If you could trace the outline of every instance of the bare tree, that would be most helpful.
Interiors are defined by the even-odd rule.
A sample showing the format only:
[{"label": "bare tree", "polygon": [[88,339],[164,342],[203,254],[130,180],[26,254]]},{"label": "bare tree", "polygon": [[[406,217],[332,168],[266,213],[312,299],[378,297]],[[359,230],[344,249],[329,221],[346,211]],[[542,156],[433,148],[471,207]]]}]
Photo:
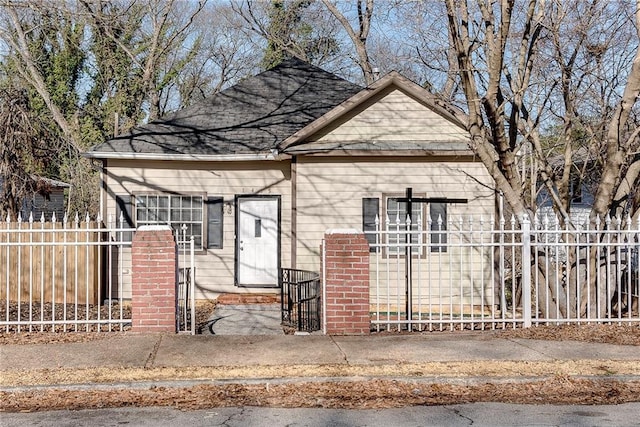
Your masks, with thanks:
[{"label": "bare tree", "polygon": [[[196,17],[204,8],[206,1],[200,0],[193,9],[173,0],[166,1],[152,0],[142,3],[131,0],[114,9],[108,1],[91,2],[80,0],[97,32],[112,41],[119,51],[124,52],[128,59],[139,72],[140,98],[136,103],[141,111],[146,102],[148,106],[147,119],[153,120],[163,113],[161,106],[162,91],[166,88],[189,60],[193,52],[188,43],[193,22]],[[128,38],[121,37],[119,29],[131,27]],[[177,56],[175,52],[182,52],[186,46],[187,52]]]},{"label": "bare tree", "polygon": [[374,9],[374,0],[356,0],[357,24],[354,28],[349,20],[340,10],[336,2],[329,0],[321,0],[326,7],[340,23],[352,42],[357,55],[357,62],[362,72],[365,83],[368,85],[375,81],[375,77],[373,73],[373,67],[370,58],[367,46],[367,42],[370,32]]},{"label": "bare tree", "polygon": [[[552,194],[558,212],[564,217],[570,208],[569,183],[575,148],[575,132],[577,122],[588,123],[584,111],[580,113],[578,105],[587,98],[579,95],[588,86],[592,87],[602,75],[596,73],[597,66],[602,63],[597,51],[608,47],[594,45],[591,37],[602,30],[595,25],[605,19],[613,19],[611,10],[607,16],[603,12],[610,4],[597,0],[583,2],[584,8],[571,11],[571,20],[567,19],[569,10],[560,3],[531,0],[519,16],[515,11],[513,0],[501,0],[496,7],[480,1],[477,10],[470,10],[466,3],[453,0],[446,0],[452,46],[457,58],[458,72],[467,102],[473,148],[490,172],[515,213],[520,216],[535,209],[535,200],[524,191],[527,184],[517,170],[519,152],[525,142],[532,144],[543,183]],[[542,142],[541,128],[559,117],[563,127],[560,151],[552,151]],[[609,126],[610,132],[619,134],[620,127],[624,127],[635,102],[633,89],[634,82],[632,69],[626,87],[630,94],[620,100],[628,109],[621,109],[628,114],[612,114],[623,122],[620,126],[612,123],[615,131]],[[603,192],[606,184],[597,197],[599,201],[594,208],[594,213],[606,213],[614,197],[603,197],[614,190]],[[555,170],[549,163],[550,155],[563,154],[562,167]],[[607,115],[607,111],[591,111],[591,119],[596,115]],[[612,153],[608,156],[610,167],[617,163]],[[617,28],[613,25],[608,34],[613,37]],[[619,167],[613,167],[616,171],[608,172],[618,176]],[[635,139],[631,138],[626,145],[624,152]],[[603,176],[603,183],[612,180]]]},{"label": "bare tree", "polygon": [[[515,214],[520,217],[535,211],[536,177],[540,179],[551,197],[556,211],[562,220],[569,217],[571,202],[570,187],[573,173],[586,174],[585,166],[590,159],[576,165],[574,154],[581,148],[599,151],[600,135],[606,135],[601,180],[597,188],[592,214],[601,216],[615,210],[621,198],[632,199],[619,193],[621,189],[630,190],[634,185],[619,186],[624,182],[636,182],[640,168],[634,167],[638,142],[637,124],[630,122],[640,87],[640,67],[637,55],[628,72],[626,84],[618,81],[619,75],[605,72],[605,55],[609,50],[623,52],[627,45],[614,46],[625,24],[625,5],[593,0],[570,4],[531,0],[522,7],[513,0],[490,2],[479,1],[475,10],[466,2],[446,0],[450,37],[457,60],[458,72],[467,103],[472,148],[490,172]],[[563,315],[570,316],[585,308],[563,299],[563,293],[548,289],[554,303]],[[533,147],[532,153],[537,166],[529,175],[519,173],[518,166],[522,152],[529,146]],[[557,147],[551,147],[542,131],[550,125],[560,129]],[[577,287],[576,269],[572,267],[568,283]],[[604,118],[603,131],[599,133],[595,118]],[[602,99],[599,109],[589,98]],[[568,257],[569,267],[577,263],[576,257]],[[615,95],[623,86],[622,96],[613,102]],[[568,294],[576,295],[575,289]]]},{"label": "bare tree", "polygon": [[174,1],[96,1],[60,2],[48,0],[34,0],[23,2],[0,0],[0,37],[7,48],[0,60],[1,65],[17,75],[29,94],[31,104],[39,106],[37,112],[49,121],[48,129],[52,137],[59,136],[67,144],[50,163],[56,164],[52,173],[55,177],[72,183],[68,205],[71,209],[95,211],[97,203],[97,178],[88,161],[80,156],[83,150],[113,134],[115,114],[121,118],[118,128],[127,128],[163,114],[167,108],[178,108],[181,100],[174,101],[172,87],[187,64],[195,59],[200,39],[191,32],[193,22],[204,6],[204,1],[190,4]]},{"label": "bare tree", "polygon": [[[28,2],[3,2],[0,6],[5,13],[4,18],[0,24],[0,37],[9,49],[9,59],[4,65],[9,67],[34,91],[44,108],[37,111],[43,121],[50,119],[54,126],[47,126],[48,132],[43,141],[61,140],[63,144],[53,147],[57,155],[48,157],[49,167],[56,174],[63,174],[62,178],[75,184],[70,190],[68,206],[87,210],[97,199],[95,191],[81,184],[92,181],[90,168],[80,156],[83,147],[75,100],[73,94],[80,77],[79,71],[84,62],[84,54],[78,50],[82,24],[78,23],[70,10],[59,7],[59,3],[43,0]],[[36,98],[30,95],[29,103],[33,104]],[[32,141],[32,145],[40,143]]]},{"label": "bare tree", "polygon": [[[471,135],[471,147],[486,167],[516,215],[520,217],[531,211],[525,200],[523,184],[517,169],[517,154],[521,142],[514,131],[517,127],[518,114],[507,114],[508,101],[505,97],[505,89],[502,85],[505,79],[507,44],[515,36],[512,30],[513,0],[504,0],[499,3],[499,8],[484,2],[478,2],[479,11],[472,15],[466,3],[453,0],[446,0],[449,31],[453,49],[456,55],[459,76],[466,99],[469,119],[468,128]],[[520,47],[509,62],[517,67],[510,75],[518,77],[520,90],[525,90],[531,68],[540,26],[540,12],[535,1],[531,1],[519,31]],[[518,97],[524,99],[522,93],[516,93],[517,98],[513,98],[512,107],[517,108]]]},{"label": "bare tree", "polygon": [[[631,119],[640,91],[640,46],[638,46],[632,64],[623,93],[615,108],[607,126],[605,151],[606,155],[601,180],[596,193],[593,209],[593,215],[603,215],[609,212],[619,200],[613,199],[623,183],[635,182],[633,188],[639,185],[637,167],[629,168],[630,163],[638,162],[636,154],[640,144],[639,136],[640,132],[640,127],[637,122],[633,123]],[[640,0],[636,0],[635,23],[640,40]],[[622,193],[617,197],[624,197]]]},{"label": "bare tree", "polygon": [[323,64],[335,57],[339,50],[335,35],[336,30],[321,9],[314,0],[273,0],[269,1],[253,0],[235,0],[231,3],[234,11],[244,22],[247,32],[259,37],[256,44],[263,52],[260,65],[262,69],[267,69],[290,57],[296,57],[314,64]]},{"label": "bare tree", "polygon": [[255,60],[260,54],[244,26],[245,22],[243,18],[237,14],[230,5],[214,2],[209,4],[194,20],[193,29],[199,36],[199,46],[193,60],[188,63],[177,77],[174,88],[179,94],[179,106],[183,108],[210,95],[219,91],[242,78],[255,72],[258,68]]},{"label": "bare tree", "polygon": [[9,45],[13,53],[19,57],[20,62],[23,67],[19,66],[15,69],[21,76],[25,80],[35,89],[46,105],[56,123],[59,127],[68,142],[74,150],[79,151],[80,147],[79,129],[65,116],[59,105],[54,102],[42,71],[38,65],[38,59],[33,56],[28,33],[31,29],[25,26],[25,22],[30,22],[26,15],[51,8],[56,9],[53,4],[43,1],[39,2],[19,3],[7,3],[1,4],[2,8],[7,14],[8,20],[3,27],[0,27],[0,35],[3,41]]},{"label": "bare tree", "polygon": [[0,89],[0,219],[10,218],[15,219],[21,208],[24,198],[35,193],[47,193],[47,188],[42,187],[42,183],[34,174],[43,172],[46,167],[46,163],[49,158],[55,157],[58,141],[52,141],[51,136],[46,129],[46,125],[31,109],[26,91],[10,86]]}]

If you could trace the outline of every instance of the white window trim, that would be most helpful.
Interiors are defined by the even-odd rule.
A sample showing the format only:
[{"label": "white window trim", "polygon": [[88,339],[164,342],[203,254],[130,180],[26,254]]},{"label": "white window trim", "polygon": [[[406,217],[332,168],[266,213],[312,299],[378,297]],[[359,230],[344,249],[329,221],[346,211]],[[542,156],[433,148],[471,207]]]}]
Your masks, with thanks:
[{"label": "white window trim", "polygon": [[[137,192],[133,194],[132,208],[133,210],[133,216],[136,226],[144,225],[163,224],[167,224],[171,226],[174,231],[178,233],[178,241],[180,244],[183,235],[182,226],[191,224],[200,226],[200,242],[196,241],[196,250],[202,250],[206,248],[206,213],[205,206],[206,194],[202,193],[187,193],[173,194],[153,192]],[[167,197],[167,221],[157,220],[140,220],[139,217],[139,202],[143,197],[148,199],[150,197]],[[200,219],[187,221],[183,220],[172,220],[172,198],[177,198],[180,197],[192,197],[192,203],[191,210],[199,210],[193,207],[193,197],[200,197]],[[180,205],[179,209],[183,209]]]},{"label": "white window trim", "polygon": [[[382,204],[384,223],[383,229],[385,229],[386,257],[405,257],[405,246],[404,242],[391,246],[390,237],[395,235],[393,230],[389,230],[393,225],[394,229],[399,218],[400,231],[406,229],[406,212],[399,216],[397,215],[389,216],[388,206],[389,200],[406,197],[402,194],[386,193],[382,195]],[[418,218],[411,217],[411,228],[415,230],[418,237],[417,242],[412,242],[412,244],[417,244],[418,248],[412,248],[411,253],[413,257],[424,257],[425,253],[425,247],[423,237],[426,225],[425,203],[420,203],[413,206],[413,210],[419,205],[420,212]],[[424,197],[424,193],[415,193],[414,197]],[[402,233],[398,236],[401,238],[406,234]],[[402,204],[407,202],[398,202]],[[388,225],[386,219],[389,219]]]}]

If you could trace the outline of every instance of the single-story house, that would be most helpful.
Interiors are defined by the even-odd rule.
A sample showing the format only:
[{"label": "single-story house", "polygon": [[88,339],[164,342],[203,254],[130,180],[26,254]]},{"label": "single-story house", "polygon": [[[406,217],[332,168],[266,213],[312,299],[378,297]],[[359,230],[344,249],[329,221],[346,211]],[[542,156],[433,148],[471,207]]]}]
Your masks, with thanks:
[{"label": "single-story house", "polygon": [[[57,221],[61,221],[66,213],[65,196],[65,190],[71,187],[70,184],[49,178],[33,175],[32,178],[35,181],[37,190],[25,196],[22,200],[22,204],[19,213],[21,217],[24,221],[28,221],[30,215],[33,215],[34,221],[39,221],[44,216],[46,221],[50,221],[54,213]],[[1,194],[4,182],[4,177],[0,177],[0,192]]]},{"label": "single-story house", "polygon": [[409,187],[415,196],[435,198],[436,202],[413,205],[422,218],[455,217],[484,214],[488,219],[495,211],[494,183],[482,163],[475,158],[469,147],[464,115],[441,102],[428,91],[393,71],[364,88],[298,59],[291,59],[198,103],[93,147],[86,155],[102,162],[102,216],[121,212],[132,226],[167,222],[175,228],[185,225],[195,237],[197,298],[210,297],[229,292],[277,292],[279,267],[319,271],[321,239],[327,229],[345,228],[372,229],[375,217],[393,217],[404,208],[399,199]]}]

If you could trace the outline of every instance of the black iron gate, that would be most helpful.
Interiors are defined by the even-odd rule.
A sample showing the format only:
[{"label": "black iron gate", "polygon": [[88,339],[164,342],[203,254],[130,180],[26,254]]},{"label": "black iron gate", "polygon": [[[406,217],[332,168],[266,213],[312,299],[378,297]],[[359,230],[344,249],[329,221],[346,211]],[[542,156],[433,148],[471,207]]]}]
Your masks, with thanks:
[{"label": "black iron gate", "polygon": [[281,291],[281,309],[282,325],[294,327],[297,331],[310,332],[316,331],[321,329],[321,307],[320,290],[321,290],[319,274],[315,272],[285,268],[280,269],[279,279]]}]

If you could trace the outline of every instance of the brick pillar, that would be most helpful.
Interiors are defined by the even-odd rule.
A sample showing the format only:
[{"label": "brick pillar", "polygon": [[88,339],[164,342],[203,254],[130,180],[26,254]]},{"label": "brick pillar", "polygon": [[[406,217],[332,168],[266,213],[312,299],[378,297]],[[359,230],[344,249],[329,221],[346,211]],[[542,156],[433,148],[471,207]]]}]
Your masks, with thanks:
[{"label": "brick pillar", "polygon": [[132,332],[176,332],[177,278],[177,247],[171,227],[158,225],[160,226],[142,226],[136,230],[132,243]]},{"label": "brick pillar", "polygon": [[356,230],[330,230],[325,233],[325,262],[323,270],[325,275],[326,333],[330,335],[366,335],[370,333],[369,301],[369,246],[364,234]]}]

